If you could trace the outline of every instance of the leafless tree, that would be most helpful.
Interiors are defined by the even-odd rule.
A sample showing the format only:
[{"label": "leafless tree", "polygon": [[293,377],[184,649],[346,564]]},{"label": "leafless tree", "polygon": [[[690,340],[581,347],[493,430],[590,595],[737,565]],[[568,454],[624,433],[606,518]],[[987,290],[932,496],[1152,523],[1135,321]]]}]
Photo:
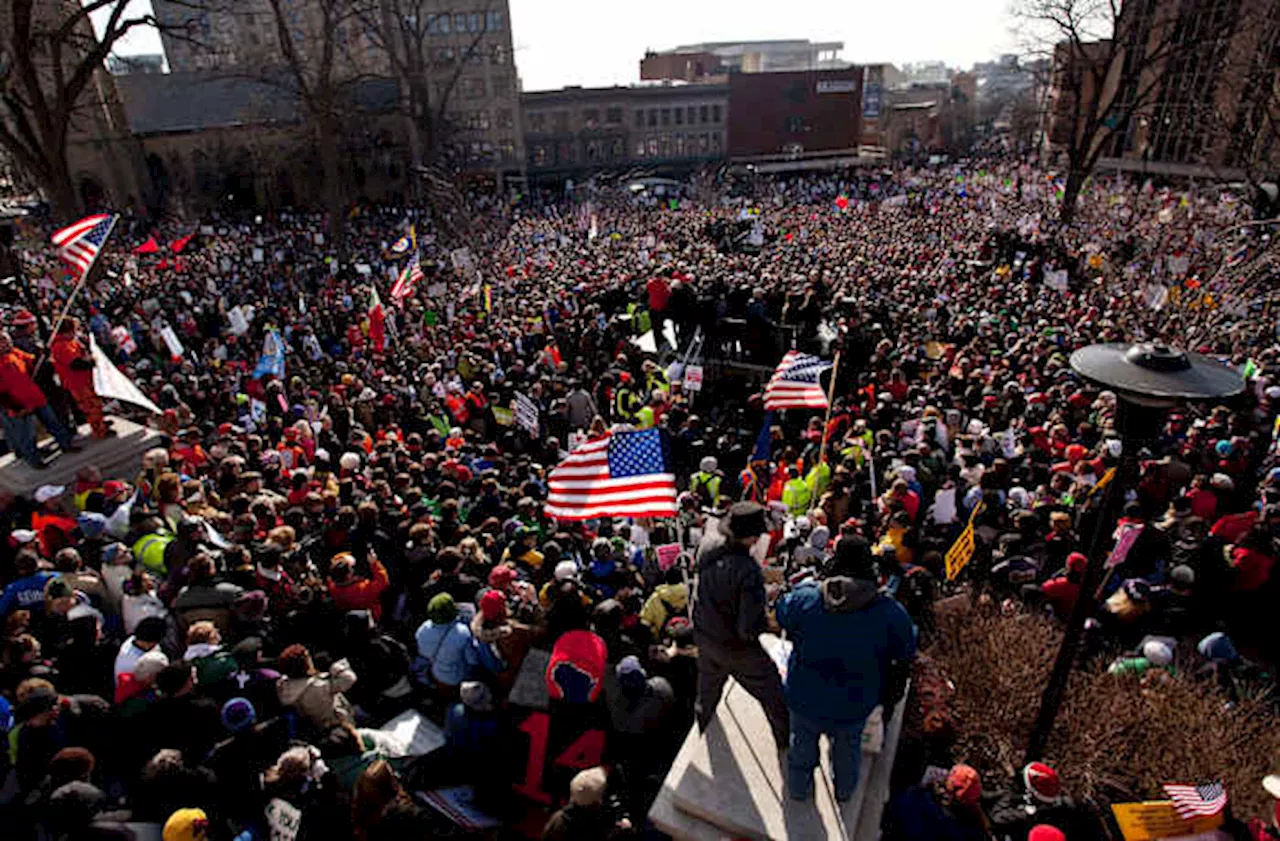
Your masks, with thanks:
[{"label": "leafless tree", "polygon": [[1163,74],[1172,62],[1193,58],[1212,64],[1220,61],[1237,20],[1222,7],[1207,15],[1180,14],[1179,4],[1156,0],[1030,0],[1016,0],[1013,13],[1027,50],[1032,56],[1047,58],[1051,68],[1048,88],[1058,97],[1046,104],[1059,129],[1051,139],[1061,144],[1066,166],[1059,217],[1064,226],[1072,223],[1080,191],[1098,161],[1123,133],[1131,130],[1143,114],[1149,113],[1162,92]]},{"label": "leafless tree", "polygon": [[[91,86],[96,74],[105,74],[104,62],[120,39],[139,27],[157,25],[151,15],[129,12],[126,0],[93,0],[59,3],[30,0],[8,0],[0,5],[0,145],[20,168],[45,194],[57,219],[67,221],[83,209],[68,165],[68,140],[84,110],[94,103]],[[101,33],[96,36],[89,15],[103,13]]]}]

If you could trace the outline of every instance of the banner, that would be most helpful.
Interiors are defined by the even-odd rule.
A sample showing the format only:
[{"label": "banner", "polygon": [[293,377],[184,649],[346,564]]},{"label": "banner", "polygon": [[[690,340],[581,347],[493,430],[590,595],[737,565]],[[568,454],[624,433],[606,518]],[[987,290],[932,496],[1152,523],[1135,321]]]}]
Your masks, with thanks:
[{"label": "banner", "polygon": [[90,336],[90,350],[95,366],[93,372],[93,383],[94,391],[105,400],[117,400],[142,407],[155,414],[162,414],[161,409],[141,392],[133,382],[120,372],[98,346],[94,338]]},{"label": "banner", "polygon": [[514,399],[513,410],[516,423],[528,432],[531,437],[537,438],[539,434],[539,410],[537,404],[531,399],[522,393],[517,392]]},{"label": "banner", "polygon": [[944,559],[946,576],[948,582],[954,580],[973,557],[976,546],[974,532],[974,522],[983,505],[979,502],[974,509],[965,528],[946,554]]}]

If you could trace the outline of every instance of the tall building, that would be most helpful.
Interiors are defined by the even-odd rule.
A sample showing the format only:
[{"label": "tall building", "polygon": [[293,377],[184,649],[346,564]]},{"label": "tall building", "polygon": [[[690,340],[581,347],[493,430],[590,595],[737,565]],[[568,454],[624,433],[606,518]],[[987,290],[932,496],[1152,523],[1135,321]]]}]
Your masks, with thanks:
[{"label": "tall building", "polygon": [[679,46],[669,50],[648,52],[640,63],[640,77],[646,81],[685,81],[690,82],[721,81],[731,73],[756,73],[839,69],[850,66],[838,56],[844,47],[842,42],[813,43],[807,40],[773,40],[744,42],[712,42]]},{"label": "tall building", "polygon": [[1280,47],[1280,0],[1129,0],[1123,5],[1113,41],[1101,41],[1079,46],[1060,45],[1056,50],[1045,107],[1045,142],[1051,151],[1063,149],[1080,110],[1096,100],[1108,131],[1101,132],[1103,164],[1120,168],[1202,176],[1237,175],[1251,171],[1261,174],[1280,168]]},{"label": "tall building", "polygon": [[[292,42],[308,61],[308,50],[317,50],[331,36],[338,47],[334,65],[339,78],[395,77],[397,67],[420,67],[429,96],[429,107],[443,115],[453,150],[452,159],[471,169],[518,170],[523,159],[519,112],[520,86],[514,62],[507,0],[472,2],[481,8],[461,8],[448,0],[388,0],[381,8],[387,15],[380,28],[366,17],[349,13],[333,25],[326,23],[318,0],[292,0],[285,5]],[[196,9],[183,0],[152,0],[171,70],[239,73],[248,68],[256,72],[283,65],[275,15],[268,0],[223,0],[221,5]],[[394,34],[390,39],[401,60],[394,64],[379,31]]]}]

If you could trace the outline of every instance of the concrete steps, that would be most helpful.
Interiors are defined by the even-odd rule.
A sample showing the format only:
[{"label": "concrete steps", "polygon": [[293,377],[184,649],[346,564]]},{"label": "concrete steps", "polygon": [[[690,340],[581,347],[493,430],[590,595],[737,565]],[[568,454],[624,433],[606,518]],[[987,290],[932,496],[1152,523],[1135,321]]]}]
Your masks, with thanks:
[{"label": "concrete steps", "polygon": [[[43,470],[35,470],[11,453],[0,458],[0,489],[18,495],[30,496],[38,486],[47,484],[71,486],[79,468],[91,465],[97,467],[105,478],[134,479],[139,471],[142,455],[148,450],[159,445],[162,433],[119,417],[108,416],[118,434],[115,438],[99,440],[92,438],[88,424],[79,426],[77,444],[83,448],[81,452],[61,454]],[[53,448],[52,438],[44,437],[40,443],[42,449]]]},{"label": "concrete steps", "polygon": [[[731,679],[705,737],[692,727],[648,815],[656,827],[679,841],[714,841],[744,838],[772,841],[791,839],[839,839],[843,841],[873,841],[879,837],[880,818],[889,792],[889,780],[899,740],[905,701],[900,703],[887,728],[870,722],[865,733],[858,788],[847,804],[836,803],[828,771],[827,745],[824,739],[814,799],[799,804],[788,797],[770,730],[761,706]],[[764,635],[761,643],[771,652],[779,646],[778,638]]]}]

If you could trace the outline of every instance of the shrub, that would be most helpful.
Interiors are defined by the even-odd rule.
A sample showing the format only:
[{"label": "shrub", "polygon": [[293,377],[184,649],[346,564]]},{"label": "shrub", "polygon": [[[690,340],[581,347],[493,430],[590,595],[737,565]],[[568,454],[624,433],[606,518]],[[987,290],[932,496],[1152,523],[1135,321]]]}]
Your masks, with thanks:
[{"label": "shrub", "polygon": [[[1108,815],[1110,803],[1162,798],[1160,783],[1220,780],[1228,788],[1234,813],[1241,818],[1271,814],[1271,800],[1260,785],[1261,778],[1280,767],[1280,727],[1272,710],[1261,699],[1249,698],[1232,705],[1213,683],[1193,680],[1183,674],[1149,673],[1143,678],[1107,675],[1101,661],[1073,673],[1044,758],[1060,772],[1072,795],[1095,804]],[[1020,613],[1001,615],[992,608],[965,604],[937,616],[937,628],[927,652],[956,687],[951,704],[956,720],[955,758],[977,767],[990,787],[1007,785],[1021,766],[1028,736],[1062,636],[1061,626],[1039,615]],[[1189,654],[1184,665],[1195,668],[1195,654]]]}]

